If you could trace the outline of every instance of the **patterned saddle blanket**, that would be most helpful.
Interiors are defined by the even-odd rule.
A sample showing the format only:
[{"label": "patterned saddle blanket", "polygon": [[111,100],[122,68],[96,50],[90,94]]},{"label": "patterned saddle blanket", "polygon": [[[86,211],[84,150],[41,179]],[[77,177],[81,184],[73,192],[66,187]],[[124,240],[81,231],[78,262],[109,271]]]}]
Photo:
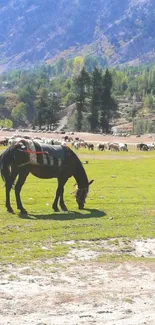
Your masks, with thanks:
[{"label": "patterned saddle blanket", "polygon": [[21,150],[28,153],[28,163],[36,165],[42,165],[59,167],[62,165],[64,158],[64,151],[62,146],[60,145],[49,145],[35,141],[27,139],[23,139],[17,143],[21,144]]}]

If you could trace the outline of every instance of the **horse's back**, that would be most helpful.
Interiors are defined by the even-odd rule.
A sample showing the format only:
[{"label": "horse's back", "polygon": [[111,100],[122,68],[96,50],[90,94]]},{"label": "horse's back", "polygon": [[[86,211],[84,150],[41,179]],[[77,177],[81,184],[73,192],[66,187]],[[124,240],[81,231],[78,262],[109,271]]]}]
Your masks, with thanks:
[{"label": "horse's back", "polygon": [[44,144],[46,143],[40,144],[38,146],[38,143],[34,141],[35,146],[43,152],[43,154],[46,153],[48,153],[49,156],[59,159],[63,160],[64,158],[64,147],[62,145],[58,145]]},{"label": "horse's back", "polygon": [[64,150],[63,146],[59,145],[54,145],[48,144],[33,140],[29,140],[25,139],[20,141],[22,145],[23,144],[24,144],[24,148],[21,144],[21,155],[23,149],[23,153],[27,153],[27,161],[30,165],[34,165],[49,166],[58,167],[62,165],[64,158]]}]

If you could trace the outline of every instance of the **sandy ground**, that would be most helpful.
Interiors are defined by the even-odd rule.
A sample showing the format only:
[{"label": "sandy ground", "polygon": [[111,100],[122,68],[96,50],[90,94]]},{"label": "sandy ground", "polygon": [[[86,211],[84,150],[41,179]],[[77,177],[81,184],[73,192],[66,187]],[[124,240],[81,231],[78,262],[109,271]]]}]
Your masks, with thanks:
[{"label": "sandy ground", "polygon": [[[29,324],[42,325],[80,325],[84,324],[111,325],[140,325],[144,324],[151,325],[155,325],[155,264],[147,261],[139,261],[119,263],[97,262],[100,254],[98,248],[103,248],[104,254],[110,254],[114,253],[119,255],[128,254],[136,257],[155,258],[155,240],[137,241],[129,242],[126,248],[120,238],[119,246],[114,244],[109,245],[107,241],[100,241],[96,243],[90,243],[90,247],[83,249],[77,249],[71,250],[67,257],[54,259],[36,263],[36,265],[15,268],[11,265],[1,267],[0,276],[0,324],[29,325]],[[56,262],[58,267],[54,268]]]},{"label": "sandy ground", "polygon": [[[34,265],[27,265],[23,267],[16,267],[12,265],[0,265],[0,324],[3,325],[46,325],[113,325],[155,325],[155,265],[149,258],[155,258],[155,240],[148,239],[144,241],[127,241],[127,245],[119,238],[119,244],[114,242],[109,245],[108,241],[87,242],[87,248],[80,249],[72,249],[65,258],[60,258],[44,261],[39,261]],[[104,254],[112,254],[114,253],[118,255],[128,254],[135,257],[133,262],[125,262],[121,263],[117,262],[99,262],[99,257]],[[114,142],[124,142],[132,144],[142,142],[154,142],[155,136],[150,139],[146,136],[139,138],[134,137],[126,138],[114,138]],[[90,141],[96,142],[100,141],[107,142],[112,141],[113,137],[100,135],[80,134],[80,138]],[[0,138],[11,135],[7,132],[0,132]],[[58,138],[58,134],[53,136]],[[140,262],[138,257],[142,257]],[[44,137],[49,135],[42,134]],[[73,136],[79,136],[78,133]],[[44,246],[43,249],[49,249]]]}]

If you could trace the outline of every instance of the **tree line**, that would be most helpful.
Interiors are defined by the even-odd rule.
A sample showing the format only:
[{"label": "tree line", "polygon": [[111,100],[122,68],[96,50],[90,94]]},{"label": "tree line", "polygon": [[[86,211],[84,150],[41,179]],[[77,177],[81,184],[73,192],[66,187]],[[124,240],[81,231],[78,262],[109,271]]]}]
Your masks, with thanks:
[{"label": "tree line", "polygon": [[79,132],[82,128],[83,112],[87,112],[87,117],[89,124],[89,130],[94,133],[96,130],[100,130],[103,132],[108,133],[111,127],[110,124],[111,121],[118,116],[117,108],[118,108],[116,100],[112,97],[112,88],[113,84],[112,79],[112,75],[107,68],[104,75],[101,70],[95,68],[91,76],[84,68],[83,68],[77,78],[75,78],[76,96],[77,117],[76,128]]},{"label": "tree line", "polygon": [[[40,128],[44,125],[51,129],[57,124],[57,113],[62,109],[76,102],[77,108],[74,129],[79,130],[89,130],[93,132],[100,129],[104,132],[109,132],[112,123],[118,116],[118,105],[120,98],[132,100],[134,95],[135,101],[142,101],[144,111],[155,113],[155,65],[133,67],[111,68],[103,67],[96,58],[91,58],[83,60],[79,56],[71,62],[61,58],[57,63],[43,65],[39,66],[32,70],[15,70],[8,73],[2,73],[0,76],[0,88],[1,92],[0,99],[0,114],[1,126],[4,119],[12,121],[13,126],[26,125],[32,124],[34,128],[37,124]],[[132,120],[140,113],[133,108],[129,114]]]}]

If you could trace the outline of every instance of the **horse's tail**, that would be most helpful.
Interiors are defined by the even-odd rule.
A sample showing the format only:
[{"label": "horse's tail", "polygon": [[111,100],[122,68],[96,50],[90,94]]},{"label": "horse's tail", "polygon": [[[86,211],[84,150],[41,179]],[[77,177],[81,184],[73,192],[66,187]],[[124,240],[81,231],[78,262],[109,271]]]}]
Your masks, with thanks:
[{"label": "horse's tail", "polygon": [[1,155],[0,158],[0,171],[2,179],[5,183],[9,176],[11,172],[10,171],[10,167],[14,159],[14,154],[16,149],[16,145],[8,147]]}]

